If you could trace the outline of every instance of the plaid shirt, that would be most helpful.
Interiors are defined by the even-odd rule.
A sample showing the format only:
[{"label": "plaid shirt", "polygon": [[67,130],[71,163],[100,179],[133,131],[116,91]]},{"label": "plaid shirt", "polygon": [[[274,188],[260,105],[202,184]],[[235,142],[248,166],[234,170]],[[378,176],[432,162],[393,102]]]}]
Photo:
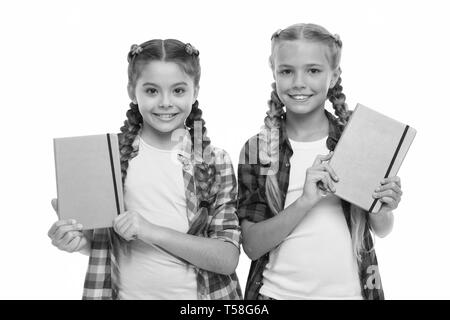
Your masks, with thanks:
[{"label": "plaid shirt", "polygon": [[[126,249],[124,241],[119,238],[112,228],[95,229],[91,243],[91,250],[87,272],[84,285],[83,299],[90,299],[109,300],[118,298],[118,265],[116,259],[118,253],[117,250]],[[226,152],[217,148],[213,148],[215,169],[220,173],[220,188],[216,196],[213,208],[210,209],[207,221],[207,231],[204,236],[230,242],[240,249],[241,236],[239,223],[236,213],[237,185],[231,160]],[[243,298],[236,273],[225,275],[215,273],[195,267],[197,281],[197,295],[199,300],[214,299],[231,299],[236,300]],[[188,220],[191,227],[194,223],[198,205],[193,174],[194,152],[192,152],[192,143],[187,130],[177,149],[178,158],[183,165],[183,178],[185,186],[186,206]]]},{"label": "plaid shirt", "polygon": [[[260,136],[256,135],[246,142],[242,150],[238,168],[238,215],[240,220],[244,219],[256,223],[270,218],[274,216],[267,203],[265,191],[266,174],[260,174],[265,167],[259,159],[259,150]],[[361,292],[364,299],[371,300],[378,300],[385,299],[379,275],[375,249],[367,252],[361,252],[361,261],[358,260],[358,267],[361,286]],[[282,118],[279,134],[279,167],[276,174],[280,189],[283,207],[289,186],[290,160],[293,153],[286,131],[285,113]],[[245,292],[245,299],[256,300],[262,285],[264,269],[269,260],[269,253],[267,253],[251,263],[250,269]],[[337,123],[337,119],[325,110],[329,123],[329,134],[326,144],[329,150],[333,151],[342,133],[343,127]],[[349,230],[351,230],[350,210],[363,210],[341,199],[342,206]],[[364,242],[367,248],[373,248],[373,244],[369,222],[365,225]],[[256,155],[249,151],[257,151]],[[361,212],[362,215],[368,212]]]}]

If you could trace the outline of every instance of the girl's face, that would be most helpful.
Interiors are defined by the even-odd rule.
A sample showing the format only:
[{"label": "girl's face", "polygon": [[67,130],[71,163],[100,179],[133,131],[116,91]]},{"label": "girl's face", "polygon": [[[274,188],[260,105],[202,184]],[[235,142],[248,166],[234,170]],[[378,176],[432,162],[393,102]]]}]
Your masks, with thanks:
[{"label": "girl's face", "polygon": [[340,73],[339,69],[333,70],[330,65],[329,58],[329,49],[323,44],[316,42],[301,40],[296,40],[292,41],[282,41],[274,48],[272,69],[277,88],[277,93],[283,103],[287,107],[287,112],[291,112],[297,114],[307,114],[318,110],[324,106],[329,88],[335,84],[339,77]]},{"label": "girl's face", "polygon": [[198,90],[195,86],[192,78],[177,64],[173,62],[153,61],[142,67],[140,78],[136,80],[136,85],[134,90],[129,91],[130,97],[138,106],[144,122],[144,129],[147,127],[160,133],[170,133],[176,129],[184,127],[184,123],[191,111],[193,104],[197,98]]}]

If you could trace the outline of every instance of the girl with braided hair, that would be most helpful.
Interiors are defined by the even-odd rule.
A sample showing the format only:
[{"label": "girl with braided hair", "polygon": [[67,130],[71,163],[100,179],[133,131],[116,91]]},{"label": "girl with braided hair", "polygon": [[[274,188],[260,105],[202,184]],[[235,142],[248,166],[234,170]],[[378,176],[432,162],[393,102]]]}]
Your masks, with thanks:
[{"label": "girl with braided hair", "polygon": [[[333,183],[339,179],[327,163],[351,114],[347,107],[342,89],[340,62],[342,43],[338,35],[333,35],[324,28],[313,24],[297,24],[274,33],[272,37],[270,64],[275,81],[264,125],[261,132],[246,142],[242,151],[238,171],[238,215],[241,222],[244,250],[252,261],[245,294],[245,299],[384,299],[371,232],[383,238],[391,231],[393,224],[392,210],[398,206],[402,192],[399,177],[382,180],[372,197],[380,199],[383,205],[377,214],[368,213],[335,196]],[[331,103],[336,117],[325,110],[325,103],[328,99]]]},{"label": "girl with braided hair", "polygon": [[90,256],[83,298],[90,299],[240,299],[242,296],[235,270],[238,262],[240,243],[240,227],[236,213],[237,185],[230,157],[225,151],[211,146],[197,98],[200,78],[199,52],[193,46],[174,39],[162,40],[156,39],[132,46],[128,56],[128,94],[132,101],[119,135],[119,145],[124,196],[125,212],[115,219],[113,228],[101,229],[80,233],[81,226],[69,221],[58,221],[50,228],[49,235],[55,246],[62,250],[83,252]]}]

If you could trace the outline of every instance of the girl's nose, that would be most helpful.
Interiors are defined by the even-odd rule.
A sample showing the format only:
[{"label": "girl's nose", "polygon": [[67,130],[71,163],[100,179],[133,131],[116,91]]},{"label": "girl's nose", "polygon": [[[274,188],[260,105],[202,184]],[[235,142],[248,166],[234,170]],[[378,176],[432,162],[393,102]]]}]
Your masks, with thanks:
[{"label": "girl's nose", "polygon": [[296,72],[293,78],[293,86],[297,88],[304,88],[306,87],[304,74],[300,72]]},{"label": "girl's nose", "polygon": [[162,97],[162,98],[160,102],[160,107],[163,108],[170,108],[172,106],[170,100],[169,96],[166,94],[165,93]]}]

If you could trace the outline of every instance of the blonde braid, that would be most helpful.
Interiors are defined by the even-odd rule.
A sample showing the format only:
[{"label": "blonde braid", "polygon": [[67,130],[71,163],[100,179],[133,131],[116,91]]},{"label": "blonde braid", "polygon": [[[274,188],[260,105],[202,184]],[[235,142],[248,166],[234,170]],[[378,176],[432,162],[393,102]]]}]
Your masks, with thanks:
[{"label": "blonde braid", "polygon": [[349,119],[353,111],[348,110],[345,93],[342,92],[343,88],[341,84],[342,80],[340,76],[333,88],[330,88],[327,95],[329,100],[332,104],[335,114],[338,118],[338,123],[343,127],[345,126]]},{"label": "blonde braid", "polygon": [[[283,105],[276,91],[276,84],[273,82],[272,87],[271,97],[268,103],[269,109],[266,114],[267,114],[264,120],[265,125],[260,133],[260,161],[263,163],[270,163],[272,167],[278,168],[279,164],[279,130],[281,123],[281,117],[283,113]],[[273,173],[268,172],[266,179],[265,188],[266,196],[268,204],[273,213],[275,214],[279,213],[282,209],[280,189],[278,184],[277,175]]]}]

